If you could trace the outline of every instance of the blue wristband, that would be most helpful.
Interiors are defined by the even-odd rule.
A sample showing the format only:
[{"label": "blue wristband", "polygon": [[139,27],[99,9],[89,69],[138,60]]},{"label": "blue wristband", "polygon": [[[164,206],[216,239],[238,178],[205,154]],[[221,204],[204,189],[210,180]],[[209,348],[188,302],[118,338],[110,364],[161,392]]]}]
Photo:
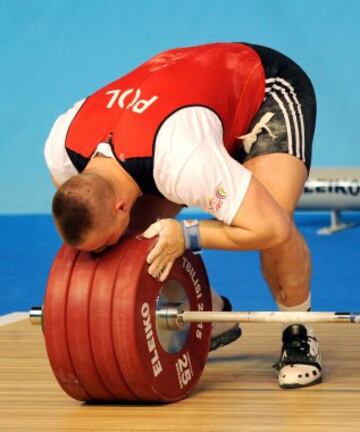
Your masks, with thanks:
[{"label": "blue wristband", "polygon": [[191,249],[194,254],[198,254],[202,252],[200,241],[199,226],[199,220],[182,220],[181,223],[183,231],[186,249]]}]

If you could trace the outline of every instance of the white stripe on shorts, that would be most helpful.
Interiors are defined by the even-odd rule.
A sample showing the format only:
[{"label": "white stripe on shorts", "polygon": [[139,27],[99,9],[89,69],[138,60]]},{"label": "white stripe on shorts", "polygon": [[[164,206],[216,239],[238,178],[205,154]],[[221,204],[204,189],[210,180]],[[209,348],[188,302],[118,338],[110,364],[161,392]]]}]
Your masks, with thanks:
[{"label": "white stripe on shorts", "polygon": [[282,78],[278,77],[274,77],[276,78],[270,78],[266,79],[266,84],[276,83],[286,87],[285,91],[289,90],[290,92],[290,96],[292,96],[296,106],[300,121],[301,139],[301,151],[300,155],[302,160],[305,162],[305,134],[304,119],[302,111],[301,105],[297,97],[295,90],[291,84]]},{"label": "white stripe on shorts", "polygon": [[303,159],[303,155],[300,154],[300,143],[299,128],[297,116],[294,109],[294,105],[287,92],[282,86],[277,86],[279,85],[274,84],[273,87],[275,90],[279,90],[283,95],[288,104],[289,108],[291,112],[294,125],[295,133],[296,155],[296,157]]}]

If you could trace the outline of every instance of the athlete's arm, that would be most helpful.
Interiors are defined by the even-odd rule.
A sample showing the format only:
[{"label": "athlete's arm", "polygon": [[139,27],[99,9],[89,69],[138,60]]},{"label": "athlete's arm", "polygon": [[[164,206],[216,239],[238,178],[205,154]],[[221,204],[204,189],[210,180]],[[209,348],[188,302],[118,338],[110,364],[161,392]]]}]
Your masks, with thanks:
[{"label": "athlete's arm", "polygon": [[[243,201],[235,216],[231,226],[217,220],[203,220],[199,222],[200,236],[200,243],[202,248],[230,250],[259,250],[269,248],[280,244],[286,240],[290,233],[290,222],[288,216],[259,182],[253,176]],[[185,250],[185,245],[182,228],[179,222],[173,219],[162,219],[149,227],[144,233],[144,237],[149,238],[159,236],[158,242],[148,255],[147,260],[149,264],[149,273],[162,281],[166,279],[176,258],[182,255]]]},{"label": "athlete's arm", "polygon": [[[227,152],[222,141],[222,125],[214,113],[204,108],[197,108],[181,111],[168,120],[158,134],[157,151],[155,155],[155,179],[158,187],[165,197],[174,202],[200,207],[205,211],[212,214],[217,220],[200,222],[200,241],[203,248],[238,250],[251,250],[268,248],[284,242],[288,235],[290,224],[286,214],[266,190],[251,174],[248,170],[232,158]],[[153,237],[159,234],[159,240],[148,256],[149,272],[156,277],[162,271],[162,281],[171,267],[173,261],[184,252],[184,240],[180,224],[176,220],[164,219],[149,227],[144,237]]]},{"label": "athlete's arm", "polygon": [[55,122],[50,132],[45,144],[44,153],[45,160],[51,175],[53,182],[57,188],[68,179],[74,175],[78,174],[78,172],[72,163],[67,153],[65,146],[66,137],[70,124],[81,107],[84,101],[82,100],[77,103],[65,113],[59,116]]},{"label": "athlete's arm", "polygon": [[252,176],[251,172],[230,156],[224,145],[222,124],[214,112],[204,107],[194,107],[180,110],[166,121],[159,132],[155,152],[155,179],[160,190],[169,200],[190,206],[196,206],[213,215],[217,221],[202,221],[200,225],[200,234],[203,247],[207,248],[230,249],[261,249],[273,246],[283,241],[287,234],[288,226],[287,216],[263,186]]},{"label": "athlete's arm", "polygon": [[288,238],[290,231],[290,223],[289,218],[285,211],[281,208],[267,191],[253,176],[243,200],[230,226],[220,221],[208,220],[200,221],[200,239],[202,248],[218,249],[241,250],[259,250],[269,248],[282,243]]}]

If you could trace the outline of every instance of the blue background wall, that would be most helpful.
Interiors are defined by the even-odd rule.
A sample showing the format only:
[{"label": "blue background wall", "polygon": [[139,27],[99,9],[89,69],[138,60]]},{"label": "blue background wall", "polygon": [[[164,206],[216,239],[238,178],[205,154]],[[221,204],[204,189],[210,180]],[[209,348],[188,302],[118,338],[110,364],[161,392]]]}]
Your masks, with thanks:
[{"label": "blue background wall", "polygon": [[[0,198],[0,315],[15,310],[24,310],[42,301],[48,271],[60,241],[49,216],[24,216],[24,214],[49,213],[53,190],[43,158],[44,142],[55,118],[78,100],[133,68],[157,52],[170,48],[217,41],[247,41],[270,46],[283,52],[300,64],[312,78],[318,97],[318,122],[314,146],[314,166],[357,166],[360,160],[359,121],[360,32],[359,28],[360,4],[358,0],[337,1],[307,0],[182,0],[176,1],[146,0],[0,0]],[[314,308],[319,309],[360,309],[359,272],[360,249],[356,242],[360,232],[360,227],[331,237],[316,236],[316,229],[329,223],[327,215],[310,216],[306,215],[297,220],[312,249],[314,262],[313,288]],[[206,251],[204,257],[212,282],[222,293],[231,297],[236,308],[243,309],[272,309],[274,305],[260,274],[257,254],[253,252],[242,253]],[[348,215],[360,224],[360,215]]]},{"label": "blue background wall", "polygon": [[[2,215],[0,219],[1,245],[0,250],[0,315],[15,311],[28,310],[31,306],[42,304],[49,270],[54,257],[61,243],[50,217],[46,215],[22,215],[12,216]],[[316,234],[317,228],[329,225],[329,217],[325,214],[296,214],[296,221],[312,252],[313,267],[312,278],[312,302],[314,310],[339,310],[360,311],[359,269],[360,249],[357,244],[360,237],[360,213],[347,213],[344,220],[356,222],[358,227],[332,236],[320,236]],[[257,252],[243,252],[204,250],[203,256],[211,284],[221,294],[229,297],[237,310],[275,310],[276,307],[259,269],[259,260]]]},{"label": "blue background wall", "polygon": [[75,102],[99,87],[123,74],[158,51],[173,47],[217,41],[249,41],[270,46],[284,52],[302,65],[312,78],[317,92],[319,106],[318,125],[315,138],[314,165],[358,165],[360,160],[360,147],[358,143],[359,89],[360,64],[359,49],[360,32],[358,22],[360,14],[360,1],[341,1],[237,0],[126,1],[106,0],[0,0],[0,49],[1,55],[0,104],[0,164],[0,213],[40,213],[49,211],[52,188],[42,156],[44,142],[55,118]]}]

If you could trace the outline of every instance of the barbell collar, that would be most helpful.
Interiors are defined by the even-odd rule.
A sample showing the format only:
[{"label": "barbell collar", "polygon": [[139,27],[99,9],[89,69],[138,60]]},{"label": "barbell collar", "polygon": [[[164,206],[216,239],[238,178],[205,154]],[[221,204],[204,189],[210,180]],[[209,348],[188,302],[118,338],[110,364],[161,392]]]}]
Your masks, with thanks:
[{"label": "barbell collar", "polygon": [[42,323],[42,313],[43,315],[42,307],[40,306],[34,306],[36,307],[32,307],[29,313],[29,315],[30,321],[32,325],[41,325]]},{"label": "barbell collar", "polygon": [[181,314],[176,307],[170,307],[166,308],[161,308],[156,311],[156,319],[159,326],[159,329],[168,330],[180,331],[186,328],[186,323],[182,321],[182,322],[178,319],[180,314]]}]

